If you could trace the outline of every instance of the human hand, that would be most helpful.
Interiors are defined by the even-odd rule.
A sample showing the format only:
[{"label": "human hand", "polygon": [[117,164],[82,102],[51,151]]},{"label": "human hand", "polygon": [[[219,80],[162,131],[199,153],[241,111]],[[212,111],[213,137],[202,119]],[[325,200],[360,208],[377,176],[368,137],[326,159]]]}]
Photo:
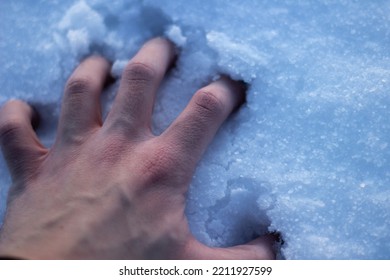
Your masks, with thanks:
[{"label": "human hand", "polygon": [[0,236],[0,254],[29,259],[271,259],[275,257],[273,249],[274,238],[270,236],[261,237],[247,244],[230,248],[210,248],[198,242],[190,232],[185,214],[186,193],[197,163],[221,124],[244,99],[244,90],[239,83],[223,78],[199,90],[182,113],[165,132],[158,136],[153,135],[150,128],[152,110],[156,92],[167,70],[174,60],[174,47],[166,39],[158,38],[147,42],[129,63],[124,71],[117,96],[106,120],[102,121],[99,98],[110,70],[109,62],[100,57],[91,57],[82,62],[71,76],[66,86],[56,141],[51,149],[44,148],[33,130],[34,110],[22,101],[10,101],[0,111],[0,141],[13,181],[10,192],[5,220]]}]

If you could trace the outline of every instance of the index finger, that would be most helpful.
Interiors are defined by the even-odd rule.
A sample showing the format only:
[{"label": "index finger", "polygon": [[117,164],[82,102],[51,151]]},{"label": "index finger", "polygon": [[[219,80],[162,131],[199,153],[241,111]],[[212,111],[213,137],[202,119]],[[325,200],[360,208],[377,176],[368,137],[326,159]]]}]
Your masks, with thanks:
[{"label": "index finger", "polygon": [[162,38],[154,38],[143,45],[139,51],[130,61],[127,65],[122,76],[118,93],[112,108],[106,120],[105,126],[121,131],[125,134],[133,135],[144,131],[151,132],[150,124],[155,97],[159,86],[162,81],[165,74],[175,59],[175,52],[174,45],[166,39]]},{"label": "index finger", "polygon": [[166,138],[171,143],[181,152],[192,156],[197,162],[215,135],[221,125],[235,108],[244,102],[245,98],[245,92],[246,88],[243,83],[234,81],[226,77],[224,77],[197,91],[185,109],[173,123],[161,136]]}]

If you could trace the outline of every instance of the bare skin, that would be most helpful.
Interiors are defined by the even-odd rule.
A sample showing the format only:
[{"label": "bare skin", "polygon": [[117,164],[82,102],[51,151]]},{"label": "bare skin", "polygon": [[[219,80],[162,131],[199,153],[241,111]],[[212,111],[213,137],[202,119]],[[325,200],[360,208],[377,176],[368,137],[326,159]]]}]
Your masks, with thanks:
[{"label": "bare skin", "polygon": [[56,142],[49,150],[41,144],[33,128],[34,111],[28,104],[17,100],[8,102],[0,109],[0,138],[1,146],[13,180],[4,224],[0,234],[0,255],[31,259],[273,259],[275,255],[273,248],[274,238],[270,236],[260,237],[247,244],[228,248],[210,248],[200,243],[192,236],[184,213],[186,193],[197,163],[220,126],[233,110],[242,103],[244,91],[239,84],[226,78],[218,80],[199,90],[182,113],[165,132],[158,136],[153,135],[150,128],[152,110],[156,92],[167,70],[174,60],[174,49],[171,43],[159,37],[146,43],[125,68],[115,102],[103,124],[99,99],[111,66],[104,58],[94,56],[83,61],[73,73],[66,85]]}]

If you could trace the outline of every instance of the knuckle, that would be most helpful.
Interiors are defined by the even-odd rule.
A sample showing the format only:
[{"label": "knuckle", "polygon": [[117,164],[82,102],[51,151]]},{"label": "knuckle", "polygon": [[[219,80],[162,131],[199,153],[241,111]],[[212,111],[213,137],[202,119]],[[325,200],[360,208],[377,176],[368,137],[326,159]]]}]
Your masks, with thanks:
[{"label": "knuckle", "polygon": [[198,110],[208,115],[210,114],[215,115],[219,115],[223,113],[224,109],[223,103],[222,102],[213,91],[201,90],[196,93],[195,94],[195,105],[197,106]]},{"label": "knuckle", "polygon": [[169,180],[173,176],[174,172],[178,167],[178,163],[177,156],[168,148],[159,148],[154,151],[143,163],[143,172],[146,176],[146,180],[151,184],[156,183],[163,183]]},{"label": "knuckle", "polygon": [[116,165],[120,163],[126,153],[128,143],[119,135],[111,135],[111,136],[98,140],[100,140],[101,145],[96,148],[90,153],[94,155],[93,157],[94,161],[103,166],[111,168]]},{"label": "knuckle", "polygon": [[156,73],[154,69],[150,66],[146,64],[138,62],[130,62],[126,67],[124,71],[124,78],[129,82],[150,82],[154,80],[156,76]]},{"label": "knuckle", "polygon": [[85,93],[91,91],[92,87],[93,87],[91,78],[90,78],[86,76],[84,77],[78,77],[70,78],[68,82],[67,83],[65,92],[70,95],[76,95]]},{"label": "knuckle", "polygon": [[0,123],[0,139],[6,140],[9,138],[11,138],[18,134],[23,128],[24,123],[23,122],[21,119],[13,118],[14,119],[9,119],[5,121]]}]

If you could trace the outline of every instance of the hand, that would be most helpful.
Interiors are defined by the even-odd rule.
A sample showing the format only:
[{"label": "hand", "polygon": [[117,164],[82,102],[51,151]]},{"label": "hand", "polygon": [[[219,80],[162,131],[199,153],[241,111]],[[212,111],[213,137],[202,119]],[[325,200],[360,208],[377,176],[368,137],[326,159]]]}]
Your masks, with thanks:
[{"label": "hand", "polygon": [[167,70],[174,60],[174,47],[165,39],[159,38],[148,41],[124,69],[117,97],[103,125],[99,99],[111,66],[103,57],[90,57],[81,63],[67,82],[56,141],[51,149],[46,149],[37,138],[32,125],[35,114],[32,108],[22,101],[10,101],[0,110],[0,141],[13,181],[9,195],[8,208],[0,237],[0,254],[30,259],[269,259],[274,257],[272,236],[261,237],[247,244],[230,248],[210,248],[196,241],[190,232],[185,214],[186,193],[197,163],[221,124],[243,100],[244,90],[239,84],[226,78],[215,81],[197,92],[183,112],[161,136],[153,136],[150,127],[152,111],[156,92]]}]

